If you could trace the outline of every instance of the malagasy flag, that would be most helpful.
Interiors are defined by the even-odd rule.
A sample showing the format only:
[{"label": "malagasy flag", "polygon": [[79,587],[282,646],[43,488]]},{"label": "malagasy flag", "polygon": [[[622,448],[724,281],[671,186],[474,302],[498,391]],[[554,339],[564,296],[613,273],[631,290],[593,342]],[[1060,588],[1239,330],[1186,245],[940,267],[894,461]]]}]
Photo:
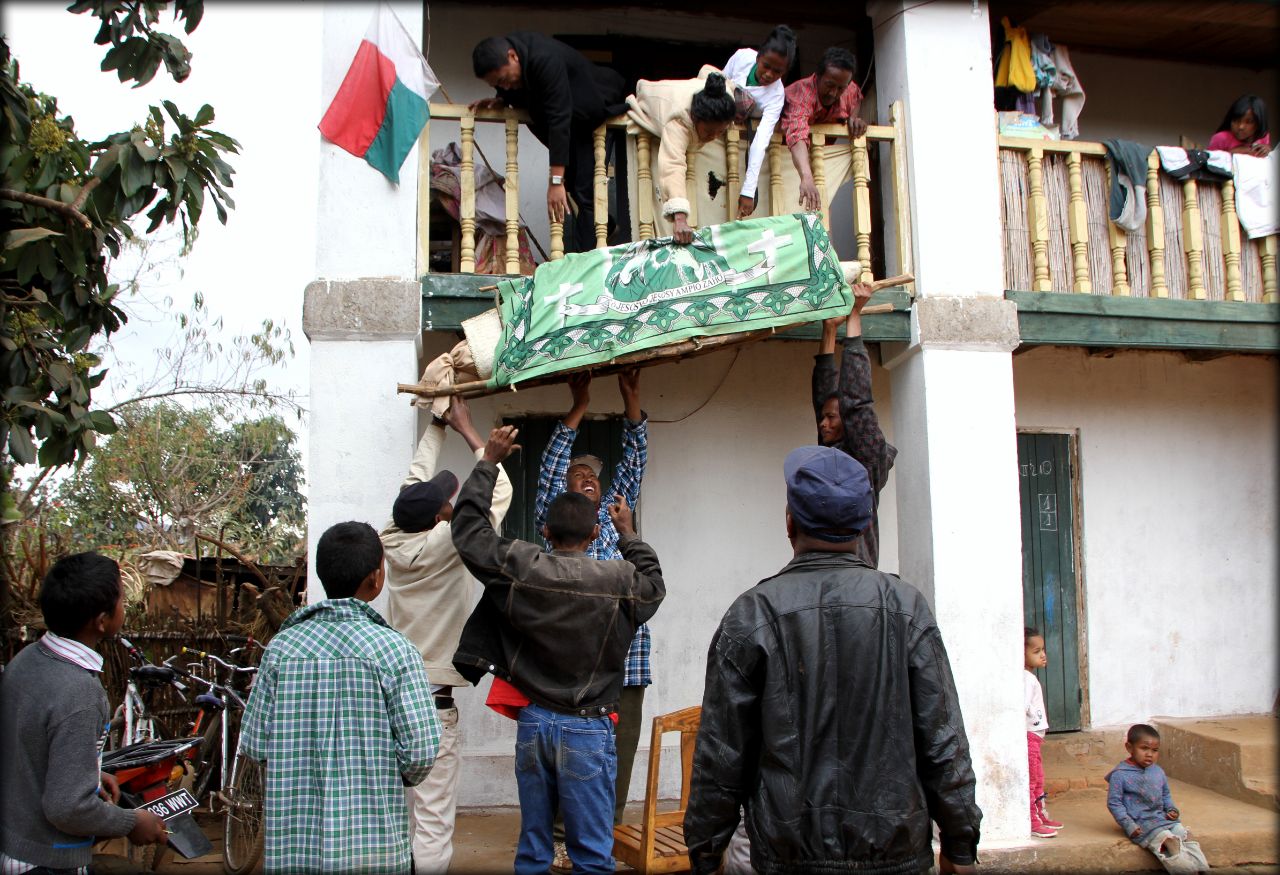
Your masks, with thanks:
[{"label": "malagasy flag", "polygon": [[392,10],[384,3],[378,3],[375,14],[340,87],[318,127],[324,137],[357,157],[362,157],[391,181],[398,184],[400,168],[429,118],[428,100],[439,86],[439,82],[413,40]]}]

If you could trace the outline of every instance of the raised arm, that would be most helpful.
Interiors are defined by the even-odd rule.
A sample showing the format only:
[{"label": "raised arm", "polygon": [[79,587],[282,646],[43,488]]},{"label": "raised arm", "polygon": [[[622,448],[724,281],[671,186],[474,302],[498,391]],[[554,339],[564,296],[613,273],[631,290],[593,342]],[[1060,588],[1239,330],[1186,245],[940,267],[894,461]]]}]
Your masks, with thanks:
[{"label": "raised arm", "polygon": [[567,470],[578,428],[588,408],[589,396],[590,374],[585,372],[571,376],[568,382],[573,398],[573,404],[566,416],[555,427],[541,458],[538,484],[535,500],[535,525],[538,532],[543,531],[550,503],[565,491]]},{"label": "raised arm", "polygon": [[860,283],[853,287],[855,301],[847,320],[839,383],[839,402],[844,431],[843,448],[865,467],[877,492],[884,486],[897,451],[887,441],[879,425],[873,404],[870,361],[862,338],[861,311],[873,293],[869,285]]},{"label": "raised arm", "polygon": [[631,604],[634,611],[634,621],[637,626],[649,620],[656,612],[666,593],[660,565],[656,553],[651,546],[636,536],[631,509],[624,497],[615,494],[615,501],[608,506],[609,516],[620,536],[619,545],[623,558],[631,563],[635,570]]},{"label": "raised arm", "polygon": [[619,387],[624,400],[624,417],[622,440],[622,456],[616,467],[609,487],[612,492],[622,494],[632,508],[639,500],[641,485],[647,464],[647,418],[640,407],[639,386],[639,369],[631,369],[619,375]]},{"label": "raised arm", "polygon": [[498,478],[500,462],[511,452],[518,430],[511,426],[503,426],[492,430],[483,455],[460,491],[451,522],[452,539],[456,550],[469,571],[484,585],[509,582],[503,571],[507,553],[512,542],[499,536],[491,522],[490,511],[495,484]]}]

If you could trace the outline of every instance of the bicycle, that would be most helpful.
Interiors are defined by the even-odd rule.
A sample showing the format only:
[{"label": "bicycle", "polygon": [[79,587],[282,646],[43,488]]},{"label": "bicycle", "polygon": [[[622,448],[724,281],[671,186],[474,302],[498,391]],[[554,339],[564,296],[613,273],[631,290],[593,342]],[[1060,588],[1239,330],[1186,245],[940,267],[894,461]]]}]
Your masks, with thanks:
[{"label": "bicycle", "polygon": [[265,792],[265,765],[247,756],[237,747],[231,770],[230,787],[224,795],[227,808],[224,824],[223,867],[227,875],[248,875],[264,851],[265,829],[264,802]]},{"label": "bicycle", "polygon": [[166,734],[157,728],[157,722],[151,706],[156,691],[168,687],[173,689],[182,700],[186,701],[186,686],[179,680],[187,674],[169,664],[180,654],[173,655],[159,665],[151,663],[134,644],[121,635],[119,639],[135,663],[129,670],[124,700],[114,713],[108,727],[107,750],[115,750],[136,744],[161,740]]},{"label": "bicycle", "polygon": [[[213,807],[212,798],[223,798],[230,785],[229,752],[236,750],[239,718],[244,711],[251,681],[257,670],[255,666],[239,666],[208,652],[191,649],[183,646],[180,653],[188,653],[215,664],[226,672],[230,682],[243,681],[240,689],[191,674],[192,680],[206,687],[206,692],[197,695],[195,701],[201,712],[193,727],[193,734],[202,735],[202,743],[196,756],[192,792],[198,801],[210,800],[210,811]],[[254,646],[256,642],[251,637],[244,646],[234,649],[230,653],[235,654]]]}]

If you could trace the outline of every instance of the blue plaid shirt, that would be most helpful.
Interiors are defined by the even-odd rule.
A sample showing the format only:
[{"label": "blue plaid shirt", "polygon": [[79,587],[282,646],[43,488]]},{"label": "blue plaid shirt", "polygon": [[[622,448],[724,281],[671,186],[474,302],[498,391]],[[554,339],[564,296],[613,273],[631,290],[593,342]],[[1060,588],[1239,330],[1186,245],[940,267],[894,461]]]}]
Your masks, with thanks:
[{"label": "blue plaid shirt", "polygon": [[[566,490],[566,478],[577,430],[568,427],[562,422],[556,425],[542,457],[535,506],[535,520],[537,531],[541,533],[552,501]],[[621,493],[631,508],[637,503],[647,460],[647,416],[638,421],[623,419],[622,455],[606,491],[602,484],[602,494],[610,496]],[[624,686],[647,686],[652,683],[650,658],[651,642],[647,624],[641,624],[635,634],[625,662]],[[597,559],[623,559],[618,547],[619,535],[607,510],[608,501],[601,501],[598,513],[600,534],[587,549],[587,555]]]}]

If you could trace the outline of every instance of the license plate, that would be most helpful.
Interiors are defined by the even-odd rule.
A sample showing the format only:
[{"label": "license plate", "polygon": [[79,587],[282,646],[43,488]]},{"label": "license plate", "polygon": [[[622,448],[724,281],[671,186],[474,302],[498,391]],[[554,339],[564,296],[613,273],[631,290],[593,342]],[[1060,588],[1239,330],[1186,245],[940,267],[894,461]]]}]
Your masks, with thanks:
[{"label": "license plate", "polygon": [[167,820],[197,808],[198,802],[188,790],[184,788],[160,798],[147,803],[142,806],[163,819]]}]

